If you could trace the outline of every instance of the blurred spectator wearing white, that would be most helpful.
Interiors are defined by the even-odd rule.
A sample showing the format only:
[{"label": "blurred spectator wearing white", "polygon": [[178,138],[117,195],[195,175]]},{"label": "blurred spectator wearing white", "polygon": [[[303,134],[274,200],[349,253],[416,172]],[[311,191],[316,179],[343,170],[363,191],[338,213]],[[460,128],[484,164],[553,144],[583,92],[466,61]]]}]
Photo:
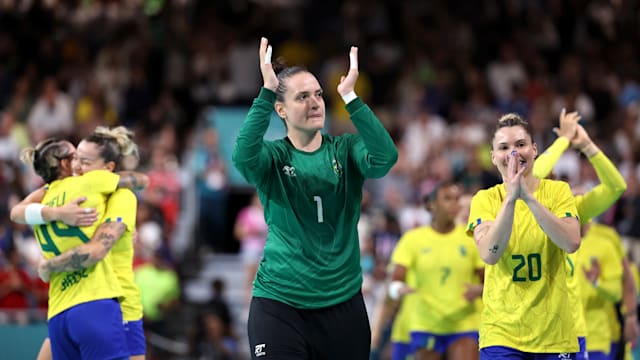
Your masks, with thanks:
[{"label": "blurred spectator wearing white", "polygon": [[32,141],[36,143],[48,137],[57,136],[64,138],[70,134],[73,127],[73,105],[71,99],[63,92],[59,90],[57,80],[53,77],[49,77],[44,80],[42,93],[35,103],[28,118],[28,126],[32,136]]}]

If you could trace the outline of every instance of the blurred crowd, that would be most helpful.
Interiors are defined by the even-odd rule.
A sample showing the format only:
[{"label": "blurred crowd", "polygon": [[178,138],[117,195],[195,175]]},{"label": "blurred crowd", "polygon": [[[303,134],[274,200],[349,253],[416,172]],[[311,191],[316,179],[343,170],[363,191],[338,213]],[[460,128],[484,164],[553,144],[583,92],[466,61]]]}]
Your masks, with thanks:
[{"label": "blurred crowd", "polygon": [[[151,327],[162,333],[163,315],[184,299],[180,284],[193,275],[198,253],[227,251],[227,241],[247,239],[252,243],[239,246],[249,274],[260,255],[259,237],[265,233],[249,212],[243,212],[235,229],[236,214],[228,210],[250,204],[230,204],[233,192],[250,194],[250,190],[232,186],[227,176],[230,165],[218,147],[218,132],[205,116],[212,106],[248,106],[262,84],[258,64],[259,36],[267,36],[274,47],[274,57],[283,57],[289,65],[302,64],[318,75],[325,90],[330,132],[354,131],[334,86],[347,69],[348,46],[359,45],[361,70],[356,91],[372,107],[395,139],[401,157],[387,177],[367,183],[360,226],[365,291],[374,290],[384,277],[388,258],[402,232],[431,221],[420,200],[440,181],[453,180],[461,184],[468,195],[500,181],[490,162],[488,135],[500,113],[517,112],[530,121],[540,151],[551,144],[561,108],[578,111],[591,137],[621,170],[629,187],[623,196],[599,221],[615,227],[632,249],[640,242],[640,141],[640,72],[639,67],[640,3],[621,0],[535,0],[424,1],[352,0],[342,1],[268,0],[202,1],[190,0],[0,0],[0,308],[14,310],[1,313],[6,320],[23,323],[44,317],[39,309],[46,308],[46,285],[38,280],[33,268],[40,256],[37,244],[29,228],[9,222],[8,210],[14,203],[42,184],[39,178],[19,161],[20,150],[52,135],[78,140],[99,125],[125,125],[134,130],[142,153],[140,170],[150,174],[151,186],[139,194],[136,265],[145,303],[145,319]],[[199,325],[193,339],[217,338],[216,346],[190,346],[194,353],[239,351],[233,342],[228,311],[217,307]],[[591,188],[598,180],[590,166],[575,152],[565,152],[554,172],[575,187]]]}]

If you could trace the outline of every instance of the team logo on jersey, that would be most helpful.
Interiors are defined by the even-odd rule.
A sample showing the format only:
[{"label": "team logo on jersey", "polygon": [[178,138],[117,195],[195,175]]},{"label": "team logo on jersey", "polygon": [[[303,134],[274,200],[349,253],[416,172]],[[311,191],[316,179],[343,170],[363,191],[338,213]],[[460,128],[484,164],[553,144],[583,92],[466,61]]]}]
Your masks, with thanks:
[{"label": "team logo on jersey", "polygon": [[256,357],[265,356],[266,354],[265,347],[266,349],[266,344],[262,343],[264,344],[259,344],[255,346],[254,351],[254,353]]},{"label": "team logo on jersey", "polygon": [[282,169],[285,175],[289,177],[296,177],[295,168],[295,167],[287,165],[285,165]]},{"label": "team logo on jersey", "polygon": [[339,177],[342,175],[342,167],[340,163],[335,159],[334,159],[332,163],[332,167],[335,174]]},{"label": "team logo on jersey", "polygon": [[461,245],[460,244],[459,252],[460,250],[460,254],[461,256],[465,256],[467,255],[467,251],[465,246]]}]

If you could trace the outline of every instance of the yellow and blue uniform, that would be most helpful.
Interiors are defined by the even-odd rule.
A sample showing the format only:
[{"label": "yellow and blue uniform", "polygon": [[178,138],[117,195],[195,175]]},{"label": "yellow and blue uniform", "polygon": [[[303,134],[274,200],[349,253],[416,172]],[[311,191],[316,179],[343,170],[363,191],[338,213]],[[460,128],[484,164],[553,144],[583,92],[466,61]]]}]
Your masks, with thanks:
[{"label": "yellow and blue uniform", "polygon": [[586,342],[587,332],[584,310],[581,297],[577,272],[582,270],[578,265],[577,252],[566,255],[567,277],[568,275],[567,283],[570,295],[568,300],[571,304],[572,312],[579,344],[579,351],[576,355],[576,360],[583,360],[588,359]]},{"label": "yellow and blue uniform", "polygon": [[[103,260],[88,268],[69,272],[52,273],[50,281],[49,296],[48,322],[53,356],[57,359],[74,358],[118,358],[128,356],[122,323],[122,314],[117,299],[122,297],[123,293],[111,262],[111,256],[107,255]],[[105,214],[106,197],[117,189],[119,176],[110,172],[98,170],[79,176],[57,180],[48,185],[42,204],[53,207],[61,206],[74,199],[83,196],[87,198],[83,206],[95,208],[98,214]],[[89,241],[101,221],[85,227],[69,226],[60,222],[54,222],[34,227],[34,232],[43,252],[44,257],[48,259]]]},{"label": "yellow and blue uniform", "polygon": [[[622,241],[615,229],[600,223],[592,222],[589,228],[589,234],[600,240],[608,242],[613,250],[617,260],[622,268],[623,258],[626,256]],[[618,344],[622,336],[622,328],[619,320],[618,311],[615,304],[620,300],[622,294],[620,294],[620,298],[614,302],[609,301],[605,303],[605,310],[607,313],[608,325],[610,329],[611,333],[610,358],[618,352]],[[620,291],[622,291],[622,278],[620,278],[621,284]]]},{"label": "yellow and blue uniform", "polygon": [[[588,159],[594,168],[601,183],[587,193],[575,197],[578,215],[582,225],[606,211],[621,195],[626,190],[626,182],[613,163],[600,151]],[[563,137],[559,137],[547,150],[536,159],[533,170],[534,175],[539,178],[545,178],[551,172],[552,168],[569,145],[569,141]],[[608,308],[614,339],[618,339],[620,335],[620,327],[614,307]],[[583,335],[584,311],[582,306],[575,306],[577,325],[581,340]],[[624,254],[621,244],[613,244],[619,252],[621,261]],[[571,279],[569,284],[571,289],[577,290],[575,279]],[[611,347],[613,353],[617,344],[614,340]],[[573,299],[573,303],[579,303],[580,299]],[[580,297],[576,291],[576,298]],[[586,323],[584,329],[586,334]],[[581,353],[583,351],[581,342]]]},{"label": "yellow and blue uniform", "polygon": [[[410,330],[411,320],[415,313],[416,301],[417,294],[414,292],[403,296],[398,310],[393,321],[391,332],[392,354],[392,360],[404,360],[411,355],[411,339]],[[405,281],[408,287],[415,289],[415,276],[412,270],[407,269]]]},{"label": "yellow and blue uniform", "polygon": [[109,197],[104,222],[123,222],[126,226],[126,230],[110,250],[113,267],[123,292],[124,297],[120,304],[125,327],[124,327],[131,356],[142,355],[147,351],[142,322],[143,312],[140,291],[135,282],[135,276],[132,266],[134,254],[133,236],[136,226],[137,199],[134,193],[128,189],[118,189]]},{"label": "yellow and blue uniform", "polygon": [[[567,284],[566,253],[552,242],[544,232],[527,206],[522,200],[517,200],[515,206],[512,233],[506,249],[496,264],[486,266],[483,299],[483,309],[480,328],[480,348],[494,347],[504,347],[526,353],[576,353],[579,349],[571,305],[567,300],[571,295]],[[560,181],[542,179],[533,195],[540,203],[558,217],[576,217],[576,208],[575,201],[567,183]],[[505,184],[501,184],[479,192],[472,198],[468,232],[472,233],[481,222],[494,221],[506,196]]]},{"label": "yellow and blue uniform", "polygon": [[479,318],[475,302],[469,302],[463,297],[467,286],[475,282],[477,270],[483,266],[476,247],[466,233],[464,226],[457,226],[450,232],[442,234],[428,226],[409,231],[400,240],[392,257],[392,262],[410,269],[415,275],[416,296],[411,326],[412,349],[428,347],[442,354],[457,335],[470,336],[477,340]]},{"label": "yellow and blue uniform", "polygon": [[588,271],[592,265],[592,260],[597,260],[600,266],[600,274],[594,287],[587,278],[584,271],[580,271],[578,278],[587,327],[587,348],[589,352],[589,358],[605,358],[610,351],[611,343],[615,335],[611,325],[609,308],[622,298],[622,263],[613,244],[603,238],[603,232],[596,229],[590,229],[583,238],[581,246],[577,253],[577,264]]}]

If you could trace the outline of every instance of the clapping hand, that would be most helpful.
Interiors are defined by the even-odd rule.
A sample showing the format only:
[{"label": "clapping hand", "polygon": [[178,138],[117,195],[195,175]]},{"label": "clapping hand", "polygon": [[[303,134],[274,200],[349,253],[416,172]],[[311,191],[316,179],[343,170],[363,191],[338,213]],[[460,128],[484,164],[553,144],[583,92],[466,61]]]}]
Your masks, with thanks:
[{"label": "clapping hand", "polygon": [[579,114],[575,112],[566,113],[566,109],[563,108],[560,114],[559,121],[559,128],[552,128],[555,134],[560,137],[564,137],[570,141],[575,137],[578,125],[578,122],[581,118]]},{"label": "clapping hand", "polygon": [[357,79],[359,75],[358,68],[358,47],[352,46],[350,50],[350,67],[348,72],[346,76],[341,76],[340,82],[337,87],[338,94],[343,97],[354,90]]},{"label": "clapping hand", "polygon": [[268,44],[268,40],[264,36],[261,40],[259,52],[260,62],[260,67],[262,75],[263,81],[263,86],[267,89],[274,91],[277,89],[278,83],[278,79],[276,74],[271,63],[272,47]]},{"label": "clapping hand", "polygon": [[519,157],[517,151],[513,150],[510,154],[507,155],[507,172],[504,181],[508,197],[512,200],[519,199],[522,195],[523,190],[522,188],[524,180],[523,174],[526,168],[526,167],[520,165]]},{"label": "clapping hand", "polygon": [[581,125],[577,125],[575,137],[571,139],[571,143],[572,147],[579,150],[583,149],[589,145],[593,143],[591,139],[588,135],[586,131]]}]

